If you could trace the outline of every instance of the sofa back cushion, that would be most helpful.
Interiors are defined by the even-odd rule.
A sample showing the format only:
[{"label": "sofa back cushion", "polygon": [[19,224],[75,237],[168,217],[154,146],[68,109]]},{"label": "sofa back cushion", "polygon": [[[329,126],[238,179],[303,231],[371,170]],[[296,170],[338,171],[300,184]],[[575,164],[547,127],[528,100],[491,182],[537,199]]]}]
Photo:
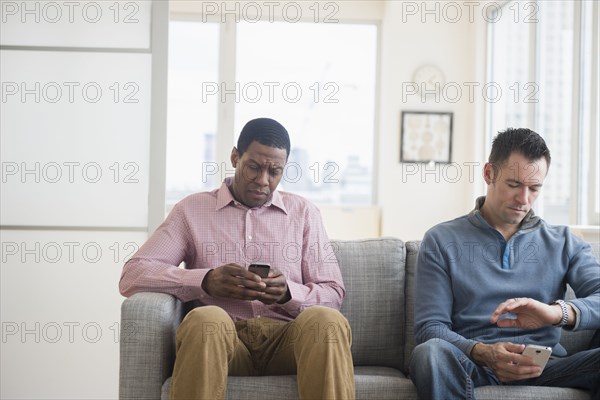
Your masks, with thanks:
[{"label": "sofa back cushion", "polygon": [[404,364],[404,354],[405,332],[404,319],[405,301],[404,297],[405,261],[405,246],[401,240],[393,238],[383,238],[351,241],[332,241],[332,245],[338,260],[346,289],[346,294],[341,311],[348,320],[352,330],[352,352],[354,364],[358,366],[384,366],[401,369]]}]

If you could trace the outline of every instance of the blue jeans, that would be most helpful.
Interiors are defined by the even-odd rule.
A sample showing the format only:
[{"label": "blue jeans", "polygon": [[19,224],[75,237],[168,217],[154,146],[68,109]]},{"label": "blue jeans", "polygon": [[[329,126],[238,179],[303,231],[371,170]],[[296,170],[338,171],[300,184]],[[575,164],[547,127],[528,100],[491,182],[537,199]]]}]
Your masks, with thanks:
[{"label": "blue jeans", "polygon": [[[503,384],[496,378],[491,369],[479,366],[459,349],[450,343],[441,339],[432,339],[414,348],[410,364],[410,376],[417,389],[419,399],[475,399],[474,388],[479,386]],[[564,387],[580,388],[590,390],[592,399],[600,398],[600,348],[595,348],[577,353],[566,357],[551,357],[540,377],[508,383],[505,385],[522,385]]]}]

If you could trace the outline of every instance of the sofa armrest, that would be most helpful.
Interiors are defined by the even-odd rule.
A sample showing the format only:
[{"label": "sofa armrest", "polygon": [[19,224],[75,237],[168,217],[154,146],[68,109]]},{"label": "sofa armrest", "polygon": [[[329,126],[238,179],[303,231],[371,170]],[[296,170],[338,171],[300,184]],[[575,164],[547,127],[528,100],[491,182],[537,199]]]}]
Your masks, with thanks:
[{"label": "sofa armrest", "polygon": [[173,296],[160,293],[138,293],[123,301],[121,309],[120,361],[119,398],[123,400],[130,399],[160,399],[162,383],[171,375],[175,356],[175,332],[181,321],[183,308],[181,302]]},{"label": "sofa armrest", "polygon": [[[561,330],[561,336],[560,343],[567,351],[569,355],[582,351],[594,348],[595,344],[600,336],[600,330],[593,331],[591,330],[585,330],[575,331]],[[576,298],[574,291],[568,284],[565,299],[568,300]],[[595,339],[593,338],[595,333]]]}]

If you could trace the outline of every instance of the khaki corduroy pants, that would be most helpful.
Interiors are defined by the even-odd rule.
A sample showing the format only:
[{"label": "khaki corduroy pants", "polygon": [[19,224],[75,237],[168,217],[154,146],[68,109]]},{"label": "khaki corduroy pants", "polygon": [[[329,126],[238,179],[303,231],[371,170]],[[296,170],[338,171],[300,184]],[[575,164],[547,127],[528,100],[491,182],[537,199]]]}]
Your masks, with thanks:
[{"label": "khaki corduroy pants", "polygon": [[351,400],[355,398],[354,372],[351,351],[351,332],[347,320],[337,310],[320,306],[306,308],[294,321],[286,322],[263,318],[234,322],[224,310],[215,306],[197,307],[186,316],[177,331],[176,340],[176,357],[170,392],[170,400],[204,400],[225,399],[227,375],[249,376],[258,375],[280,375],[297,374],[300,399],[336,399]]}]

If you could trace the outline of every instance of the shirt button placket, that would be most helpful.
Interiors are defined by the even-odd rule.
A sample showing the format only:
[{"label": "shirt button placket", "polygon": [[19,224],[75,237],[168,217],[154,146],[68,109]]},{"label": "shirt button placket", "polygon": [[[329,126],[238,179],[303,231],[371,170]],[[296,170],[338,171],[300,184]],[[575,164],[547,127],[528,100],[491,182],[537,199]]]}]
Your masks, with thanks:
[{"label": "shirt button placket", "polygon": [[245,236],[246,242],[248,242],[252,241],[253,237],[252,224],[251,215],[252,217],[252,210],[248,210],[246,214],[246,238]]},{"label": "shirt button placket", "polygon": [[[246,219],[246,235],[245,237],[246,243],[251,242],[253,238],[253,231],[252,218],[253,210],[247,210],[245,221]],[[260,318],[260,304],[255,301],[251,302],[252,311],[254,316]]]}]

